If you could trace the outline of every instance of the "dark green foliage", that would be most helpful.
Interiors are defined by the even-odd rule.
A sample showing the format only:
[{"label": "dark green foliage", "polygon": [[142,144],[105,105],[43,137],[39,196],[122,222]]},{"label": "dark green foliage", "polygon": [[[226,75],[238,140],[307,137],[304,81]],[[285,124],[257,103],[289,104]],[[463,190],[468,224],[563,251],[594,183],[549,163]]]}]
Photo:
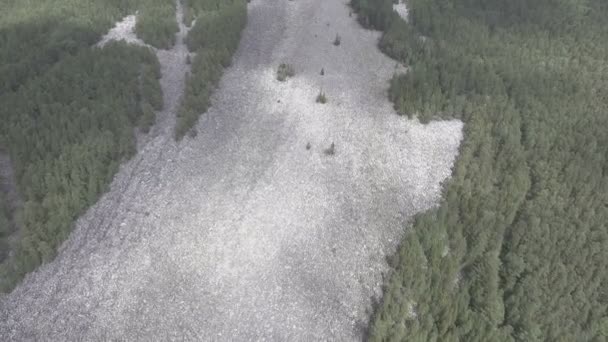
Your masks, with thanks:
[{"label": "dark green foliage", "polygon": [[8,238],[12,231],[10,225],[9,214],[9,208],[5,194],[3,191],[0,191],[0,263],[4,261],[8,257],[9,249]]},{"label": "dark green foliage", "polygon": [[85,209],[95,201],[111,179],[120,161],[130,156],[135,150],[132,128],[140,121],[145,130],[155,118],[143,117],[138,98],[144,103],[144,113],[153,109],[148,103],[156,100],[144,96],[137,81],[140,77],[141,66],[155,67],[155,58],[147,49],[128,47],[124,44],[110,44],[102,50],[85,50],[58,63],[44,75],[33,79],[18,91],[2,96],[2,102],[8,105],[0,110],[0,116],[6,124],[3,134],[7,136],[10,154],[15,158],[15,172],[25,202],[21,217],[22,238],[17,248],[14,260],[0,270],[9,274],[0,275],[7,283],[2,286],[7,286],[40,263],[53,257],[55,249],[69,234],[73,220]]},{"label": "dark green foliage", "polygon": [[[186,41],[190,51],[195,52],[202,48],[218,50],[225,49],[229,51],[235,51],[240,40],[240,34],[246,23],[247,11],[245,2],[238,0],[222,0],[216,4],[205,6],[206,10],[202,10],[198,16],[195,25],[189,33]],[[201,3],[214,2],[213,0],[190,0],[193,5]]]},{"label": "dark green foliage", "polygon": [[142,131],[142,132],[147,133],[149,132],[156,119],[156,115],[153,107],[146,100],[140,104],[142,113],[140,117],[138,125]]},{"label": "dark green foliage", "polygon": [[185,92],[178,115],[176,129],[176,139],[181,139],[186,133],[197,121],[200,114],[206,111],[210,104],[210,97],[215,87],[221,76],[223,68],[222,61],[230,57],[214,50],[206,50],[201,49],[195,58],[193,59],[191,76],[187,78],[186,83]]},{"label": "dark green foliage", "polygon": [[5,197],[4,193],[0,193],[0,238],[3,238],[7,236],[10,232],[9,226],[8,211],[8,206]]},{"label": "dark green foliage", "polygon": [[212,12],[220,10],[220,7],[228,3],[234,3],[240,0],[181,0],[184,7],[184,23],[188,26],[192,25],[193,20],[208,12]]},{"label": "dark green foliage", "polygon": [[[40,0],[34,9],[25,2],[12,2],[0,11],[0,107],[0,142],[10,155],[23,205],[8,216],[5,205],[0,205],[0,253],[11,251],[12,256],[0,263],[0,291],[10,290],[21,277],[45,261],[52,259],[57,248],[70,233],[74,219],[93,203],[106,188],[121,162],[135,151],[133,128],[140,123],[145,130],[153,121],[153,110],[162,107],[162,96],[157,79],[160,75],[159,65],[153,53],[147,48],[128,46],[123,43],[112,43],[101,49],[91,47],[118,20],[131,13],[146,1],[58,1]],[[14,243],[7,243],[4,221],[10,215],[19,231],[12,236]]]},{"label": "dark green foliage", "polygon": [[394,1],[392,0],[351,0],[351,5],[358,14],[358,19],[363,26],[366,27],[375,28],[381,30],[385,30],[397,14],[393,12],[392,6]]},{"label": "dark green foliage", "polygon": [[[111,0],[101,1],[85,0],[79,1],[57,0],[38,0],[35,7],[24,1],[12,1],[2,5],[0,12],[0,80],[0,94],[9,90],[14,91],[28,79],[44,71],[64,57],[75,53],[94,44],[118,21],[128,14],[133,14],[140,9],[138,16],[137,32],[144,41],[156,46],[160,46],[157,41],[171,39],[176,27],[174,6],[172,0]],[[157,33],[167,31],[170,26],[173,34]],[[149,38],[153,36],[165,37],[161,39]],[[159,18],[160,12],[167,17]]]},{"label": "dark green foliage", "polygon": [[323,104],[327,103],[327,98],[324,92],[322,91],[320,91],[316,98],[316,102],[319,103]]},{"label": "dark green foliage", "polygon": [[608,77],[608,32],[605,20],[608,9],[601,1],[579,1],[409,0],[411,27],[388,13],[389,1],[354,1],[365,24],[386,29],[380,44],[385,52],[413,67],[408,74],[395,77],[391,83],[390,96],[399,112],[417,116],[422,120],[456,117],[465,121],[465,137],[452,179],[447,183],[441,207],[418,216],[391,262],[394,272],[385,286],[384,297],[371,323],[369,339],[373,341],[605,341],[608,336],[608,226]]},{"label": "dark green foliage", "polygon": [[161,76],[160,71],[160,65],[155,57],[154,59],[150,59],[149,64],[141,65],[140,76],[140,88],[142,97],[146,99],[154,110],[161,110],[163,107],[163,95],[159,80]]},{"label": "dark green foliage", "polygon": [[277,71],[277,80],[281,81],[282,82],[286,80],[287,78],[292,77],[295,75],[295,69],[291,64],[281,63],[278,68]]},{"label": "dark green foliage", "polygon": [[145,5],[139,7],[135,31],[138,37],[147,43],[155,47],[163,49],[168,49],[175,44],[175,35],[179,29],[175,14],[175,0],[145,0]]},{"label": "dark green foliage", "polygon": [[240,34],[246,23],[247,8],[245,2],[234,0],[219,1],[201,0],[189,0],[187,9],[192,12],[198,13],[196,23],[187,37],[187,43],[190,51],[196,52],[196,56],[192,61],[192,72],[186,83],[186,88],[181,107],[178,112],[178,117],[175,134],[176,139],[180,140],[197,121],[199,116],[207,110],[210,104],[210,96],[220,79],[223,69],[230,65],[232,55],[238,46]]}]

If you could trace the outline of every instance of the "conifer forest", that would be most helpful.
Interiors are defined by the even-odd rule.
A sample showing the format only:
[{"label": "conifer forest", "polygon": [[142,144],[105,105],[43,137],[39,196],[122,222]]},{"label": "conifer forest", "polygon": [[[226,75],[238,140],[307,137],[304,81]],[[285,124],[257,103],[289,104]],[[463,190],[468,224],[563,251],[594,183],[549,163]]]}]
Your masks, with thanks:
[{"label": "conifer forest", "polygon": [[331,341],[608,342],[608,0],[0,0],[0,341],[44,340]]}]

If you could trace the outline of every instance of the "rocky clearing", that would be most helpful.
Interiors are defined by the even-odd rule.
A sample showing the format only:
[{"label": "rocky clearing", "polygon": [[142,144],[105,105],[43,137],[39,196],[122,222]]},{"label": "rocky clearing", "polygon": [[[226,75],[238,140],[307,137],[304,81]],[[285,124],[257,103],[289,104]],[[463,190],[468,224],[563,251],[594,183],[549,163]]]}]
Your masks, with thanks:
[{"label": "rocky clearing", "polygon": [[[81,218],[56,259],[33,273],[0,302],[0,336],[2,340],[280,340],[360,340],[371,311],[372,298],[379,298],[383,272],[387,270],[385,256],[394,250],[412,216],[435,205],[440,197],[440,183],[449,176],[463,134],[461,121],[432,122],[427,125],[396,115],[385,93],[396,63],[376,49],[378,33],[362,29],[349,13],[346,0],[312,0],[308,1],[252,0],[249,6],[249,21],[232,66],[228,68],[213,98],[213,107],[199,119],[197,136],[175,144],[172,138],[175,114],[188,68],[185,62],[188,51],[181,41],[188,30],[182,26],[174,49],[155,51],[161,62],[165,109],[159,113],[156,126],[140,147],[139,153],[121,168],[106,195]],[[284,83],[276,80],[276,68],[282,62],[294,65],[297,74]],[[327,96],[327,104],[314,103],[321,89]],[[322,152],[334,142],[336,155],[329,156]],[[341,45],[332,45],[335,35],[341,35]]]}]

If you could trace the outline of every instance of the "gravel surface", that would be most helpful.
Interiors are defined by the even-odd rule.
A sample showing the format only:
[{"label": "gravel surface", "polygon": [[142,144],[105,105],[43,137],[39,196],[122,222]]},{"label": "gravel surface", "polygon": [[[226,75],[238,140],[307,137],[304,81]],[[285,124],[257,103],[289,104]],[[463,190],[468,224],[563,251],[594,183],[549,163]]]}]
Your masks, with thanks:
[{"label": "gravel surface", "polygon": [[[264,340],[291,341],[360,340],[371,311],[372,298],[379,296],[383,272],[387,271],[385,256],[394,250],[411,216],[436,204],[440,194],[440,182],[448,177],[462,137],[460,121],[431,122],[428,126],[395,114],[386,96],[388,81],[396,65],[376,49],[378,33],[362,29],[350,15],[345,0],[253,0],[249,5],[249,21],[232,66],[226,72],[213,98],[213,107],[200,118],[197,138],[186,138],[178,145],[171,140],[174,115],[187,69],[182,44],[160,56],[166,107],[150,137],[134,158],[120,169],[108,193],[79,220],[75,229],[55,260],[41,267],[0,302],[0,340]],[[276,82],[276,69],[281,62],[293,64],[297,74],[286,82]],[[314,100],[321,89],[327,94],[328,104],[317,104]],[[331,44],[338,33],[341,37],[340,47]],[[334,142],[335,155],[323,153]]]}]

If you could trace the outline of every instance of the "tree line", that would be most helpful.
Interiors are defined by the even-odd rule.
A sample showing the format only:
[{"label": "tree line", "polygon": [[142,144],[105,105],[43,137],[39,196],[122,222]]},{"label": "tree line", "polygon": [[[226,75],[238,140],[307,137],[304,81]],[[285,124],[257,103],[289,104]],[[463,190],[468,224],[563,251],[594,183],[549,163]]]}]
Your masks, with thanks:
[{"label": "tree line", "polygon": [[[117,21],[136,10],[145,0],[120,1],[41,0],[34,9],[26,2],[8,1],[0,16],[0,119],[0,148],[8,152],[12,160],[23,205],[16,213],[9,212],[4,194],[0,194],[0,255],[5,256],[0,263],[0,290],[9,291],[25,274],[44,262],[52,259],[58,247],[70,233],[75,219],[104,192],[120,163],[135,152],[134,131],[138,127],[145,131],[154,121],[154,111],[162,108],[162,96],[159,82],[160,66],[150,49],[112,42],[102,49],[92,47]],[[7,223],[7,217],[14,217],[17,233]]]},{"label": "tree line", "polygon": [[[53,258],[59,245],[67,238],[77,217],[93,204],[106,189],[121,163],[135,153],[134,131],[147,132],[155,120],[155,112],[163,107],[162,92],[159,84],[160,65],[150,49],[113,42],[101,49],[91,48],[114,24],[126,15],[138,13],[136,32],[145,42],[158,48],[170,48],[174,43],[177,26],[174,0],[40,0],[33,9],[27,2],[8,0],[0,14],[0,70],[0,148],[8,152],[14,165],[18,189],[23,201],[23,207],[11,213],[4,194],[0,192],[0,291],[10,291],[25,274]],[[219,80],[222,68],[229,65],[246,20],[246,2],[237,0],[182,0],[190,22],[196,17],[197,21],[187,40],[189,50],[197,53],[192,62],[192,74],[188,79],[176,130],[176,138],[183,136],[207,108],[212,89]],[[16,230],[9,221],[14,221]]]},{"label": "tree line", "polygon": [[192,127],[195,125],[200,115],[206,111],[210,105],[210,98],[213,91],[220,79],[223,69],[230,65],[233,54],[237,49],[241,33],[246,24],[247,16],[246,2],[241,0],[189,0],[186,4],[185,9],[190,21],[196,18],[195,24],[189,33],[186,41],[189,51],[194,52],[196,56],[192,59],[191,73],[186,82],[185,92],[178,112],[175,137],[178,141],[187,133],[196,134]]},{"label": "tree line", "polygon": [[398,112],[424,121],[446,118],[459,118],[465,122],[465,136],[451,179],[445,186],[439,207],[416,217],[390,262],[393,270],[384,288],[384,295],[369,326],[369,340],[377,341],[605,341],[608,337],[608,173],[608,26],[606,21],[608,6],[602,1],[555,0],[527,1],[471,0],[409,0],[410,22],[406,23],[391,11],[392,0],[352,0],[363,25],[384,30],[379,46],[387,54],[411,66],[411,72],[393,77],[389,92]]}]

